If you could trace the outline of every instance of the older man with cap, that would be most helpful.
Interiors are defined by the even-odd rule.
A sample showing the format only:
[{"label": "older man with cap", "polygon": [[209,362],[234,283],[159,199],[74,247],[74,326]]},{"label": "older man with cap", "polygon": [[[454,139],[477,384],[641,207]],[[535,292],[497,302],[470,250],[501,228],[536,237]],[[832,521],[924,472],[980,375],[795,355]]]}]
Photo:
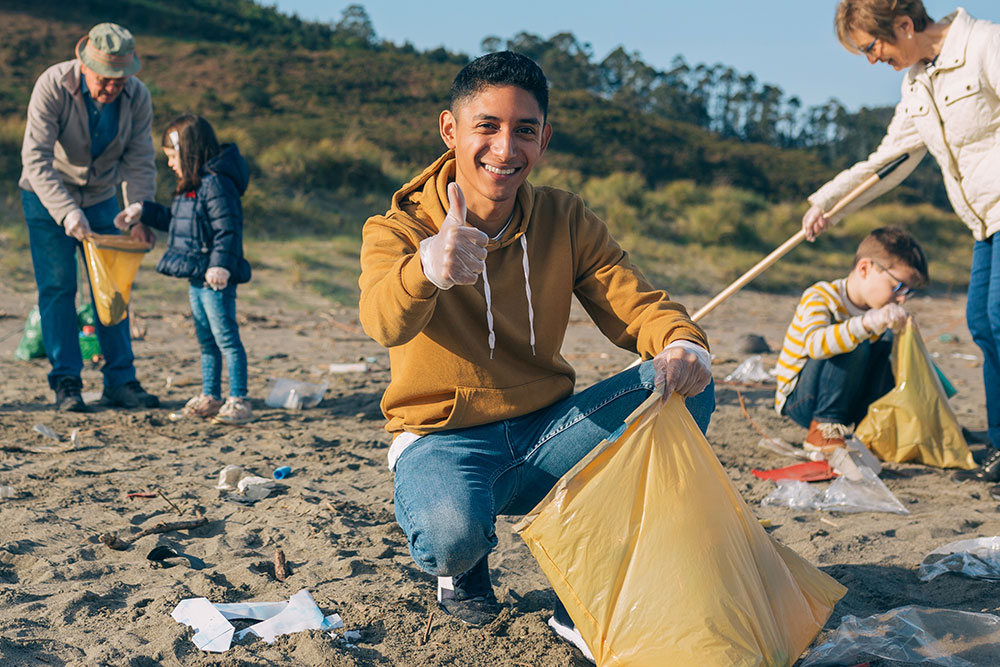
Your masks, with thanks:
[{"label": "older man with cap", "polygon": [[[113,221],[120,208],[115,193],[120,183],[125,204],[154,199],[156,169],[151,131],[152,107],[149,90],[133,75],[141,68],[130,31],[111,22],[97,25],[77,43],[75,59],[52,65],[38,79],[31,95],[22,150],[22,203],[28,228],[44,345],[52,367],[48,377],[58,410],[82,412],[87,409],[82,398],[82,358],[79,345],[75,306],[77,275],[75,254],[88,234],[118,234]],[[104,358],[102,403],[118,407],[156,407],[159,399],[144,390],[136,379],[128,319],[111,327],[96,323],[97,335]],[[141,224],[133,227],[132,235],[152,242],[153,234]]]}]

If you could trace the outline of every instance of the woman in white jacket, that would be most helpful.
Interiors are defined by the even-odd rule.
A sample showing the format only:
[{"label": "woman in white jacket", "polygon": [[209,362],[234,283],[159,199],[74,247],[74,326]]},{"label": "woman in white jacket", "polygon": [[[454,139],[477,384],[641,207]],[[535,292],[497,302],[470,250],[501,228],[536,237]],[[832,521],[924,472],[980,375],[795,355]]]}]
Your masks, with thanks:
[{"label": "woman in white jacket", "polygon": [[[950,200],[958,216],[969,226],[975,241],[967,307],[967,321],[971,335],[983,352],[989,440],[993,448],[979,469],[956,473],[954,478],[1000,482],[1000,241],[995,241],[1000,225],[1000,25],[975,19],[961,8],[936,22],[928,16],[921,0],[840,0],[835,21],[839,40],[848,50],[866,56],[871,64],[885,62],[898,71],[909,68],[902,83],[902,94],[883,141],[868,158],[841,173],[808,198],[811,206],[803,218],[803,229],[810,240],[827,227],[898,184],[915,168],[928,150],[939,163]],[[824,215],[840,198],[880,168],[906,152],[911,158],[833,218]]]}]

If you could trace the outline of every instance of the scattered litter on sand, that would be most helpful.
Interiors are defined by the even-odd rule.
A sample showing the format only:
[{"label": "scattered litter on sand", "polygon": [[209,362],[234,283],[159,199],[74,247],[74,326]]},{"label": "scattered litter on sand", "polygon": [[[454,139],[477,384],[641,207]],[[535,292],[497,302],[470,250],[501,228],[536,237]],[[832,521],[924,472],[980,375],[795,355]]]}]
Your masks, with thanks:
[{"label": "scattered litter on sand", "polygon": [[207,598],[191,598],[182,600],[170,615],[178,622],[191,627],[196,631],[192,640],[199,649],[212,652],[224,652],[229,649],[236,629],[229,621],[235,619],[249,619],[262,621],[242,630],[236,635],[239,640],[251,632],[270,644],[279,636],[312,629],[331,630],[345,627],[338,613],[324,617],[307,589],[302,589],[284,602],[211,603]]}]

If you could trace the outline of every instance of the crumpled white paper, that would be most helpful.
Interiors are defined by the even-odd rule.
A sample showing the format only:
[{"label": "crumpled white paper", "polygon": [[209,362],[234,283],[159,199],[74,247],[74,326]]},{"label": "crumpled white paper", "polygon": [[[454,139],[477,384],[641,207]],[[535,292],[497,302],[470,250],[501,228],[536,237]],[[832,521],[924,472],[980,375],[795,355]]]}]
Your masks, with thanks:
[{"label": "crumpled white paper", "polygon": [[241,631],[237,637],[241,638],[251,632],[271,644],[277,636],[311,629],[332,630],[345,627],[339,613],[324,617],[307,589],[302,589],[284,602],[211,603],[207,598],[194,598],[181,600],[170,615],[178,622],[190,626],[196,631],[192,640],[200,650],[215,652],[224,652],[230,648],[235,630],[229,619],[249,619],[262,621]]},{"label": "crumpled white paper", "polygon": [[261,500],[269,496],[272,491],[275,487],[275,481],[257,476],[247,476],[238,481],[237,488],[243,495],[252,500]]}]

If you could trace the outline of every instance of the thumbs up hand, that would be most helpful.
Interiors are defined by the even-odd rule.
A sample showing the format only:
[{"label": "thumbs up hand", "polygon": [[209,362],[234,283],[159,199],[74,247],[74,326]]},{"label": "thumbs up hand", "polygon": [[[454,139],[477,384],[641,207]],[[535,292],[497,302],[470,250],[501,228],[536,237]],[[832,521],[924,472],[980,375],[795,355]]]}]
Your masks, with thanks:
[{"label": "thumbs up hand", "polygon": [[456,285],[473,285],[485,268],[485,261],[487,254],[486,246],[489,240],[487,235],[474,227],[466,225],[466,204],[460,188],[456,183],[449,183],[448,188],[449,211],[437,234],[420,242],[419,255],[424,274],[428,280],[440,289],[447,290]]}]

